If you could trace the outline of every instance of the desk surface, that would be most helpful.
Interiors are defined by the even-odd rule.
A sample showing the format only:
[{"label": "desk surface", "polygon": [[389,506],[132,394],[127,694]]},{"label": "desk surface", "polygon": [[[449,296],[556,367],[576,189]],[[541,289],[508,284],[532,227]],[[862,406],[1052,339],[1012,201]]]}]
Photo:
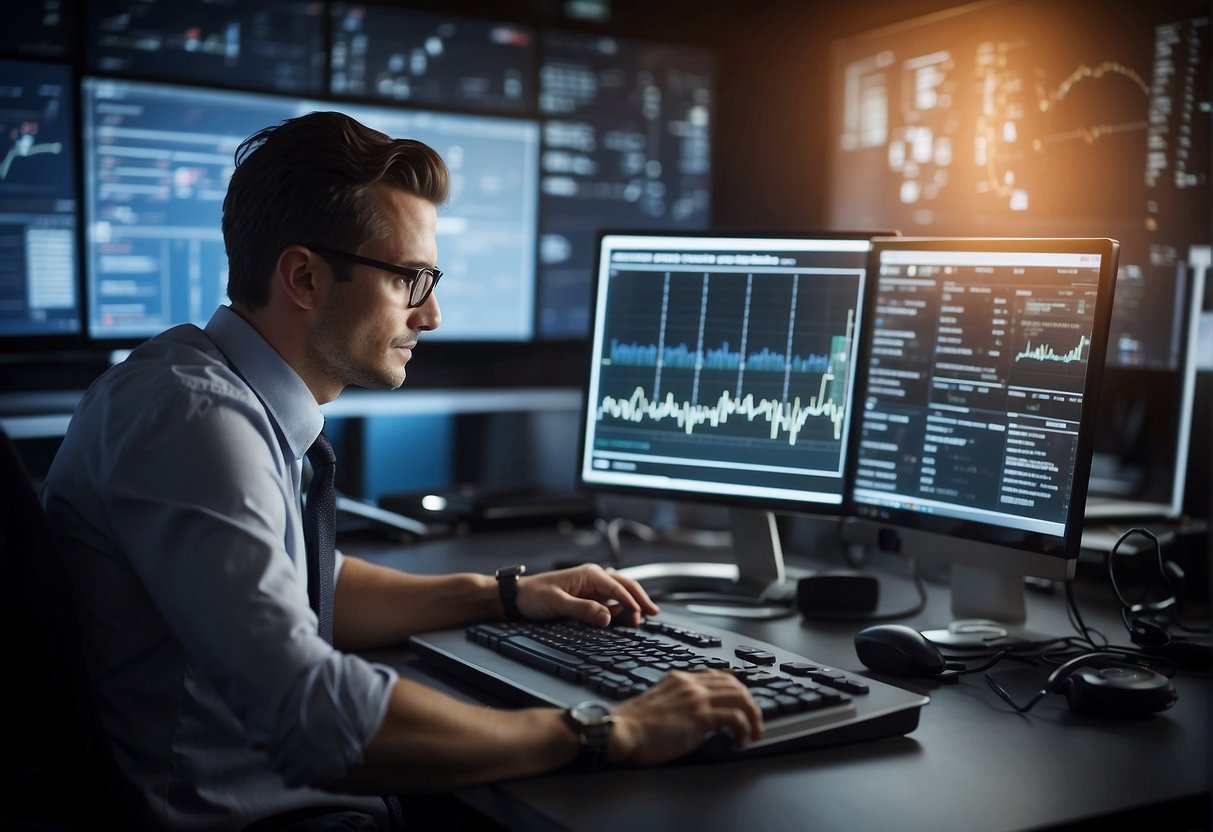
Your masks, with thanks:
[{"label": "desk surface", "polygon": [[[751,760],[537,777],[461,792],[460,797],[507,828],[616,831],[620,829],[775,830],[1013,830],[1071,825],[1125,812],[1151,829],[1208,828],[1210,803],[1209,678],[1184,672],[1174,680],[1180,699],[1171,710],[1145,720],[1116,722],[1072,714],[1060,695],[1045,696],[1027,716],[1014,713],[974,674],[953,685],[877,677],[928,694],[933,701],[923,709],[919,728],[905,737]],[[539,569],[561,559],[603,559],[602,545],[549,532],[479,534],[400,547],[366,541],[342,541],[345,551],[412,572],[482,571],[519,560]],[[771,622],[704,617],[703,621],[763,639],[860,675],[871,675],[855,657],[852,636],[864,623],[807,622],[797,616]],[[1124,628],[1100,582],[1080,576],[1076,588],[1083,617],[1118,643],[1126,643]],[[1029,626],[1053,634],[1071,634],[1062,592],[1029,591]],[[882,609],[903,609],[913,604],[914,590],[893,561],[881,574]],[[925,611],[903,622],[919,629],[942,625],[950,618],[947,587],[928,584],[929,600]],[[397,651],[392,660],[406,674],[465,697],[469,696]],[[1016,670],[1009,663],[1010,681],[1022,699],[1038,688],[1045,672]],[[625,563],[671,558],[669,553],[635,545],[624,549]]]}]

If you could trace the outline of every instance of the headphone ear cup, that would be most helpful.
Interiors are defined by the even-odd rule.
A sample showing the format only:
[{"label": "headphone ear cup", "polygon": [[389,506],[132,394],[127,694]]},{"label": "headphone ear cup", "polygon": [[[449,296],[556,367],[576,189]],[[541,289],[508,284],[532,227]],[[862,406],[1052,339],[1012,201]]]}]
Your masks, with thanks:
[{"label": "headphone ear cup", "polygon": [[1104,717],[1127,718],[1139,718],[1148,716],[1172,706],[1178,697],[1168,678],[1154,671],[1128,664],[1111,664],[1103,667],[1082,667],[1070,674],[1063,683],[1067,702],[1071,710],[1081,713]]}]

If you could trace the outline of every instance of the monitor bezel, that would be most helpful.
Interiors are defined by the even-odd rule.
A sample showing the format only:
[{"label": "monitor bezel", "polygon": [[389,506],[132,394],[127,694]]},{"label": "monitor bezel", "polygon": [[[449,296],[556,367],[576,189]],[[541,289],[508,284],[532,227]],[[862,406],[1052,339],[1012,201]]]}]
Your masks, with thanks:
[{"label": "monitor bezel", "polygon": [[[871,361],[876,290],[881,252],[892,249],[938,251],[1076,253],[1097,254],[1101,257],[1092,334],[1075,455],[1074,479],[1061,536],[994,524],[875,505],[855,500],[854,477],[860,447],[863,407],[853,409],[847,465],[850,480],[842,508],[847,516],[895,530],[906,530],[917,539],[924,532],[1001,548],[1074,560],[1079,555],[1088,485],[1112,307],[1120,243],[1109,238],[947,237],[905,237],[874,239],[869,256],[868,277],[873,289],[864,308],[864,321],[860,329],[857,362],[863,368]],[[855,398],[863,398],[861,382],[857,376]]]},{"label": "monitor bezel", "polygon": [[[843,514],[850,488],[849,449],[851,437],[843,451],[842,499],[837,503],[819,503],[779,499],[768,496],[705,493],[682,489],[623,485],[585,480],[583,473],[588,451],[589,417],[593,375],[587,368],[582,384],[580,417],[574,479],[577,488],[586,492],[715,505],[732,508],[756,508],[784,514],[839,516]],[[599,285],[602,278],[601,267],[604,242],[611,237],[633,237],[680,239],[776,240],[780,239],[869,240],[869,262],[871,241],[878,237],[896,238],[897,230],[871,231],[800,229],[743,229],[718,227],[709,229],[656,230],[643,228],[603,229],[596,236],[590,303],[590,325],[587,333],[586,362],[597,361],[594,347],[597,327]],[[864,270],[862,293],[865,307],[873,285],[870,272]],[[854,411],[847,415],[849,432],[854,430]],[[855,325],[862,327],[862,306]]]}]

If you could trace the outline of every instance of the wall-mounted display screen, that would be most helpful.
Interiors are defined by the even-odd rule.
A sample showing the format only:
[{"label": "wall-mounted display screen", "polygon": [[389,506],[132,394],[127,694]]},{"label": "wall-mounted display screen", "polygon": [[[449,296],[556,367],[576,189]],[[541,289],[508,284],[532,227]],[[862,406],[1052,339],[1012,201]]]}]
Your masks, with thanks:
[{"label": "wall-mounted display screen", "polygon": [[337,3],[332,7],[332,41],[330,57],[330,83],[332,94],[383,99],[424,106],[439,106],[530,114],[535,108],[536,33],[532,27],[518,23],[467,18],[392,7]]},{"label": "wall-mounted display screen", "polygon": [[86,50],[87,66],[91,71],[141,76],[204,84],[219,84],[304,94],[318,94],[324,91],[324,4],[310,0],[242,0],[238,2],[206,2],[199,0],[91,0],[87,5]]},{"label": "wall-mounted display screen", "polygon": [[239,142],[259,129],[314,110],[339,109],[377,130],[426,142],[442,153],[452,171],[452,196],[439,213],[438,244],[442,266],[449,274],[440,291],[445,323],[432,338],[523,340],[531,335],[538,126],[528,122],[494,117],[346,105],[242,92],[211,90],[88,77],[84,84],[89,332],[97,338],[147,338],[178,322],[205,322],[218,304],[226,301],[227,265],[220,226],[223,199]]},{"label": "wall-mounted display screen", "polygon": [[443,321],[431,339],[467,343],[583,342],[588,332],[594,244],[602,229],[703,230],[711,224],[711,156],[715,106],[715,51],[702,40],[667,41],[552,29],[542,13],[480,13],[480,9],[310,0],[166,0],[73,2],[20,0],[16,23],[0,36],[0,113],[8,157],[0,171],[0,246],[7,255],[0,269],[0,336],[73,336],[78,344],[112,351],[184,322],[203,323],[226,298],[227,265],[220,224],[222,204],[239,142],[266,127],[313,110],[340,110],[385,133],[429,143],[442,155],[452,174],[451,198],[439,208],[437,228]]},{"label": "wall-mounted display screen", "polygon": [[540,244],[539,334],[549,337],[582,337],[588,329],[590,305],[590,284],[597,233],[605,228],[700,229],[710,225],[711,153],[714,62],[709,50],[586,34],[544,33],[540,75],[540,107],[543,114],[542,193],[542,224]]},{"label": "wall-mounted display screen", "polygon": [[78,288],[75,97],[70,68],[62,65],[0,60],[0,336],[68,335],[81,332],[81,307]]},{"label": "wall-mounted display screen", "polygon": [[839,41],[834,49],[830,221],[836,227],[894,226],[907,233],[1013,236],[1109,236],[1123,244],[1108,360],[1114,366],[1175,370],[1181,360],[1187,258],[1193,243],[1209,244],[1211,199],[1208,171],[1211,117],[1210,4],[1188,0],[1130,3],[1019,1],[973,3]]}]

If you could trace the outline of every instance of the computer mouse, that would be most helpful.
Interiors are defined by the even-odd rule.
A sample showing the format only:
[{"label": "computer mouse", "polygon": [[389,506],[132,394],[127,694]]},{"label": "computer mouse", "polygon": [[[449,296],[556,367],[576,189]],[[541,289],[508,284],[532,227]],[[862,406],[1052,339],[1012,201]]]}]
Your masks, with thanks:
[{"label": "computer mouse", "polygon": [[929,641],[918,631],[908,626],[899,624],[884,624],[868,627],[855,635],[855,645],[857,656],[865,666],[878,672],[901,676],[926,677],[938,677],[947,667],[947,663],[937,647]]}]

